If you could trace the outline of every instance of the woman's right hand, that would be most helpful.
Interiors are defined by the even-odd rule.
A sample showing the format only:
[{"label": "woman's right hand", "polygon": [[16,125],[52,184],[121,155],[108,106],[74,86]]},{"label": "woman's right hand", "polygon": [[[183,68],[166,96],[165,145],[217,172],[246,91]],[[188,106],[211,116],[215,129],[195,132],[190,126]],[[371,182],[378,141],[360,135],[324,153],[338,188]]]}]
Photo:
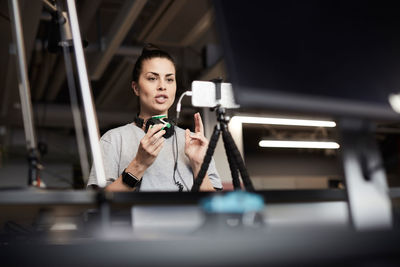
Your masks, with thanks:
[{"label": "woman's right hand", "polygon": [[[162,124],[158,124],[150,128],[146,134],[140,142],[138,150],[136,156],[130,163],[127,167],[126,171],[134,175],[140,179],[143,175],[147,168],[154,162],[163,146],[165,140],[163,136],[165,134],[165,130],[161,130],[164,125]],[[129,187],[123,183],[121,174],[118,179],[111,184],[106,187],[106,191],[133,191],[134,189]]]},{"label": "woman's right hand", "polygon": [[154,162],[162,148],[165,140],[163,136],[166,132],[165,130],[161,130],[164,125],[162,124],[156,124],[148,130],[145,136],[141,139],[137,153],[135,159],[133,160],[136,164],[140,165],[142,168],[146,169]]}]

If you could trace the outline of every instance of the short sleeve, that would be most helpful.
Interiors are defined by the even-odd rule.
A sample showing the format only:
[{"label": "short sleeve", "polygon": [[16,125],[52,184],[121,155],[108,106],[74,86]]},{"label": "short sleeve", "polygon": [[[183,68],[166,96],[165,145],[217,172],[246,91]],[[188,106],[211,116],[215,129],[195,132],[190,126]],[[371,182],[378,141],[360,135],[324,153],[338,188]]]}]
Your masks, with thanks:
[{"label": "short sleeve", "polygon": [[208,171],[207,173],[211,183],[212,183],[213,187],[218,190],[222,190],[223,188],[221,181],[221,180],[217,171],[215,162],[213,158],[212,159],[209,166]]},{"label": "short sleeve", "polygon": [[[102,156],[104,168],[106,179],[106,187],[113,182],[118,178],[119,174],[119,159],[118,146],[118,142],[112,142],[110,134],[106,133],[100,140],[100,145],[102,152]],[[92,166],[88,181],[87,188],[94,186],[98,186],[97,178],[94,166],[92,163]]]}]

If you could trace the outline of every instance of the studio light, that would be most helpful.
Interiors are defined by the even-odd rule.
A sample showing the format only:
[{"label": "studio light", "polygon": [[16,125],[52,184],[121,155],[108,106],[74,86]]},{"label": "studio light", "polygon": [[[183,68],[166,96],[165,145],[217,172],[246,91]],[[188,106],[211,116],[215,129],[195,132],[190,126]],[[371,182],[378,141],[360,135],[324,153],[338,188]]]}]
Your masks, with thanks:
[{"label": "studio light", "polygon": [[280,125],[299,126],[322,127],[336,127],[336,123],[334,121],[314,120],[295,119],[283,118],[263,117],[241,116],[234,116],[231,121],[242,122],[240,123],[261,124]]},{"label": "studio light", "polygon": [[263,140],[259,142],[259,146],[261,147],[265,147],[286,148],[301,148],[320,149],[337,149],[341,146],[339,144],[335,142],[319,141],[292,141],[272,140]]}]

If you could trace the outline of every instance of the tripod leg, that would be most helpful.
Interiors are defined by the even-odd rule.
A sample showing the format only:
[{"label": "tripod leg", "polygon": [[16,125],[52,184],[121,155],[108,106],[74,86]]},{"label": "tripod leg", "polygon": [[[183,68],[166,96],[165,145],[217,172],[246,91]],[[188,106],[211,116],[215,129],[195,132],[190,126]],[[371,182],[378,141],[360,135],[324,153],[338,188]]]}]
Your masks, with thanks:
[{"label": "tripod leg", "polygon": [[194,182],[191,192],[198,192],[205,176],[214,153],[215,148],[217,144],[220,132],[219,125],[215,126],[215,127],[210,141],[202,164],[199,172]]},{"label": "tripod leg", "polygon": [[236,164],[238,166],[243,182],[244,185],[247,191],[254,191],[254,188],[250,179],[242,158],[234,141],[230,133],[225,126],[224,128],[223,126],[223,133],[222,133],[225,138],[228,149],[230,150],[232,154]]},{"label": "tripod leg", "polygon": [[[240,181],[238,173],[238,169],[234,159],[234,156],[228,145],[228,141],[226,139],[226,134],[222,134],[225,150],[227,157],[231,173],[232,178],[232,182],[235,190],[237,190],[241,189]],[[224,133],[224,129],[223,132]]]}]

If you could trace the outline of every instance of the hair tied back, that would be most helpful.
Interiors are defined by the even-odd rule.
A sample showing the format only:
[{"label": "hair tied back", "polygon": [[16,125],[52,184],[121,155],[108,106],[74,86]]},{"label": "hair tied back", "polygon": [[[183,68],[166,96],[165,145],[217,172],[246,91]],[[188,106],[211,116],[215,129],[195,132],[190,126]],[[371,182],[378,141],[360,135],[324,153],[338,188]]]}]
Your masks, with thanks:
[{"label": "hair tied back", "polygon": [[146,43],[143,48],[142,53],[143,54],[150,52],[157,51],[161,51],[161,49],[153,44],[149,43]]}]

